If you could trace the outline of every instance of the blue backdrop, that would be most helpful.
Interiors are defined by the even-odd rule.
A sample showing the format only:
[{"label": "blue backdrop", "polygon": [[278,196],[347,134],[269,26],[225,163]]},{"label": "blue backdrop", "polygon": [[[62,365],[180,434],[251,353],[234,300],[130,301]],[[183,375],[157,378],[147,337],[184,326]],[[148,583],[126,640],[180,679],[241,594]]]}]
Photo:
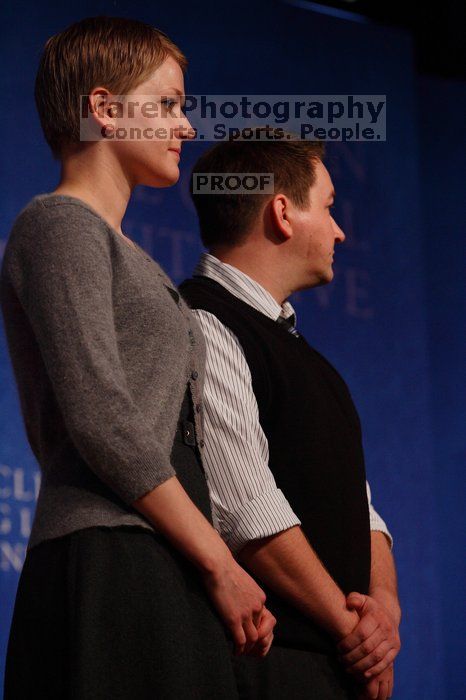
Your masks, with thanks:
[{"label": "blue backdrop", "polygon": [[[461,330],[465,314],[463,220],[460,215],[465,139],[462,117],[466,102],[464,85],[415,78],[412,42],[406,33],[376,25],[333,18],[284,2],[176,3],[176,12],[164,4],[141,2],[77,2],[37,4],[30,0],[3,7],[0,76],[3,97],[0,243],[2,251],[14,217],[33,195],[54,189],[59,174],[42,136],[33,100],[33,83],[39,55],[46,38],[84,16],[108,14],[132,17],[150,22],[168,33],[189,57],[186,91],[195,94],[387,94],[387,141],[382,143],[331,144],[328,163],[338,194],[336,216],[348,239],[336,250],[335,279],[331,285],[296,295],[299,325],[311,343],[328,357],[345,376],[362,417],[368,475],[375,507],[385,519],[393,535],[403,617],[401,628],[402,650],[395,665],[395,698],[402,700],[449,700],[466,697],[461,673],[464,657],[464,563],[459,539],[464,528],[460,495],[464,480],[464,412],[458,388],[463,377],[464,337]],[[0,336],[0,517],[1,673],[16,588],[40,482],[38,468],[26,441],[4,336]],[[161,263],[177,283],[190,274],[201,251],[194,212],[188,196],[187,174],[204,145],[193,143],[184,149],[181,181],[171,190],[138,189],[128,210],[124,229]]]}]

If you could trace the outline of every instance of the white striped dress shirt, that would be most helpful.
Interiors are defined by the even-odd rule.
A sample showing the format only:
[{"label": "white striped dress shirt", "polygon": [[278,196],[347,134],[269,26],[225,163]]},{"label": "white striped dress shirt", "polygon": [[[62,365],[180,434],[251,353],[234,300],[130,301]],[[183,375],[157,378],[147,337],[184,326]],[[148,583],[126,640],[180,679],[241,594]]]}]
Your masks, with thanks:
[{"label": "white striped dress shirt", "polygon": [[[268,442],[260,424],[257,401],[253,390],[251,373],[241,346],[234,333],[208,311],[193,309],[205,336],[207,349],[204,389],[204,427],[205,445],[203,457],[214,513],[214,521],[222,537],[233,553],[237,553],[247,542],[269,536],[301,524],[282,491],[278,489],[269,466],[269,453]],[[280,306],[269,292],[243,272],[205,252],[193,273],[214,279],[235,296],[274,320],[281,316],[288,318],[296,314],[289,301]],[[392,549],[393,540],[384,521],[372,506],[369,484],[366,480],[371,529],[384,532]]]}]

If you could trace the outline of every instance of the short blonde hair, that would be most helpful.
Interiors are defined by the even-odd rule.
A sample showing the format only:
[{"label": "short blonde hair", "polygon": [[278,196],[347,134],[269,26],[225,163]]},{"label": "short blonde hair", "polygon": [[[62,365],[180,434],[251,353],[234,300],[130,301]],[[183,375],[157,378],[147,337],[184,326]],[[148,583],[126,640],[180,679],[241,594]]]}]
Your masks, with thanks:
[{"label": "short blonde hair", "polygon": [[80,96],[89,94],[98,85],[104,86],[112,93],[122,95],[142,83],[171,55],[185,72],[187,65],[187,59],[176,45],[160,30],[137,20],[101,16],[81,20],[48,40],[43,51],[35,82],[35,99],[45,137],[55,157],[59,159],[64,146],[76,144],[80,141]]}]

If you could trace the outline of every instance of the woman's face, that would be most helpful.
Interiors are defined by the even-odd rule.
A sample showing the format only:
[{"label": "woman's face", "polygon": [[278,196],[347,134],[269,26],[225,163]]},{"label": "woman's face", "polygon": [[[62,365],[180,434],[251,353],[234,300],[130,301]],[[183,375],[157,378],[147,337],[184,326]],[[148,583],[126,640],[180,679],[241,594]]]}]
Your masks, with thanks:
[{"label": "woman's face", "polygon": [[125,176],[132,186],[141,185],[156,187],[166,187],[176,183],[180,175],[178,165],[180,160],[183,141],[194,136],[192,127],[182,111],[184,96],[184,81],[182,71],[176,60],[169,56],[153,73],[150,78],[128,93],[120,103],[123,106],[113,120],[108,140]]}]

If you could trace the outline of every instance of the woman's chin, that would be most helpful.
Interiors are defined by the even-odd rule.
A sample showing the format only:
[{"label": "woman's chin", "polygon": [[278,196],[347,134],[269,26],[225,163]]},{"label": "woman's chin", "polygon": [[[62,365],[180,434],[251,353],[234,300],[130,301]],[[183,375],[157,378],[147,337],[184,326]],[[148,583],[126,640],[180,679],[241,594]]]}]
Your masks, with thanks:
[{"label": "woman's chin", "polygon": [[162,174],[158,173],[149,178],[149,182],[141,183],[147,186],[159,188],[166,188],[174,185],[178,182],[180,175],[180,171],[176,165],[175,168]]}]

